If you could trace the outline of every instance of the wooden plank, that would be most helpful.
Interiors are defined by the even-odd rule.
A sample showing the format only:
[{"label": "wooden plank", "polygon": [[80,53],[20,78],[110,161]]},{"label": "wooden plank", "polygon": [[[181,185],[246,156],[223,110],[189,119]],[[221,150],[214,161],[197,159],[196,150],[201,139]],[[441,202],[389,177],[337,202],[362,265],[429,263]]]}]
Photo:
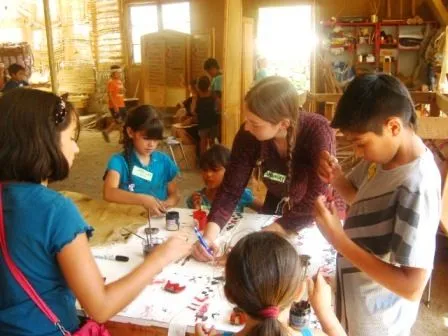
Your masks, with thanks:
[{"label": "wooden plank", "polygon": [[442,0],[428,0],[427,3],[435,16],[442,25],[448,25],[448,11],[444,4]]},{"label": "wooden plank", "polygon": [[52,28],[50,10],[49,4],[49,0],[44,0],[43,3],[44,8],[45,24],[46,35],[47,39],[48,57],[49,61],[50,73],[52,89],[53,93],[58,94],[58,88],[57,75],[55,59],[54,53]]},{"label": "wooden plank", "polygon": [[426,139],[434,139],[432,140],[441,139],[448,139],[448,118],[436,117],[422,117],[418,119],[418,126],[417,133],[421,138]]},{"label": "wooden plank", "polygon": [[241,103],[242,101],[241,93],[242,79],[241,73],[242,67],[242,43],[243,39],[242,26],[243,17],[242,8],[242,0],[226,0],[225,5],[224,18],[224,58],[222,114],[221,120],[222,124],[222,141],[224,145],[231,147],[234,138],[240,126]]},{"label": "wooden plank", "polygon": [[[108,330],[112,336],[164,336],[168,334],[168,329],[162,328],[151,326],[141,326],[128,323],[123,323],[108,321],[105,325]],[[187,332],[186,336],[191,336],[193,335]]]},{"label": "wooden plank", "polygon": [[[243,19],[243,39],[242,50],[243,54],[242,59],[242,89],[241,96],[242,98],[241,111],[244,111],[244,98],[246,94],[249,90],[253,83],[254,79],[254,19],[245,17]],[[241,122],[243,122],[244,117],[244,113],[241,113]]]}]

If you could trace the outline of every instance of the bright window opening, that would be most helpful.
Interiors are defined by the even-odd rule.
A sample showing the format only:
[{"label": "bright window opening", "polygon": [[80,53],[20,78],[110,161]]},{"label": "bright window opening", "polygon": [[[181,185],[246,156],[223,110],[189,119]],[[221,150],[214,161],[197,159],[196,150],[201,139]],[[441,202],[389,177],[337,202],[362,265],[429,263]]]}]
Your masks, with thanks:
[{"label": "bright window opening", "polygon": [[[139,5],[135,4],[130,6],[131,45],[132,49],[132,57],[133,63],[141,63],[141,37],[146,34],[156,32],[159,30],[158,15],[158,5]],[[162,25],[163,29],[179,31],[180,32],[189,34],[191,32],[190,13],[190,2],[181,2],[177,3],[165,4],[161,5]]]},{"label": "bright window opening", "polygon": [[300,5],[296,6],[268,7],[259,9],[258,18],[258,30],[256,43],[258,58],[263,58],[265,61],[266,71],[268,75],[279,75],[289,78],[300,91],[310,91],[311,62],[311,54],[316,43],[316,39],[312,22],[312,6],[308,5]]},{"label": "bright window opening", "polygon": [[141,63],[141,37],[146,34],[156,32],[158,31],[158,22],[157,5],[134,5],[130,7],[131,38],[133,60],[134,63]]},{"label": "bright window opening", "polygon": [[163,29],[168,29],[178,31],[184,33],[190,34],[191,30],[190,17],[190,2],[184,2],[178,3],[166,4],[162,5],[162,15]]}]

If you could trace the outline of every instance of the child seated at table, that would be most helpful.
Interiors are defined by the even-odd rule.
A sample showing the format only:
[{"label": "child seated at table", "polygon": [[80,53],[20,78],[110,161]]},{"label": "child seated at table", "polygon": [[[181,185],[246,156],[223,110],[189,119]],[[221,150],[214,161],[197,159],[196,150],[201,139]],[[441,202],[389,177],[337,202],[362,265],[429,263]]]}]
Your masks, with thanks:
[{"label": "child seated at table", "polygon": [[[77,144],[79,118],[73,106],[52,93],[31,89],[17,89],[6,92],[0,99],[0,225],[0,322],[0,335],[61,335],[61,327],[69,331],[63,335],[77,334],[80,324],[75,303],[76,299],[89,317],[100,323],[105,322],[129,305],[164,267],[190,253],[191,245],[185,238],[173,237],[158,247],[145,259],[135,263],[131,271],[121,277],[115,277],[106,284],[93,256],[88,241],[92,229],[86,222],[72,200],[47,187],[48,181],[61,181],[67,178],[75,158],[79,151]],[[28,280],[35,292],[49,308],[60,322],[60,327],[47,317],[22,288],[24,280]],[[17,275],[17,269],[23,274]]]},{"label": "child seated at table", "polygon": [[[235,336],[257,335],[268,336],[276,336],[299,335],[305,336],[316,335],[333,335],[342,336],[346,334],[336,317],[331,306],[331,288],[319,271],[314,281],[308,279],[309,300],[322,326],[323,331],[304,328],[299,331],[295,331],[288,327],[288,321],[290,308],[293,302],[300,300],[304,293],[306,287],[303,278],[300,259],[294,247],[286,240],[275,233],[263,231],[250,234],[239,241],[231,251],[228,257],[225,269],[225,279],[224,292],[227,299],[243,312],[243,320],[247,321],[242,330],[235,334]],[[202,325],[197,324],[195,336],[218,335],[214,329],[209,330]],[[225,333],[224,335],[230,336],[234,334]]]},{"label": "child seated at table", "polygon": [[131,110],[128,114],[123,131],[124,149],[122,153],[114,154],[109,161],[104,179],[103,198],[107,201],[125,204],[141,205],[147,209],[151,215],[158,216],[164,213],[167,209],[176,205],[180,199],[175,178],[178,173],[178,168],[168,155],[156,150],[159,143],[163,138],[163,125],[154,108],[147,105],[143,105]]},{"label": "child seated at table", "polygon": [[195,110],[195,114],[197,115],[198,127],[198,131],[200,139],[200,150],[201,156],[207,149],[207,148],[213,145],[214,141],[218,136],[218,126],[219,120],[216,107],[216,100],[210,90],[210,80],[207,76],[203,76],[198,79],[197,85],[198,93],[198,97]]},{"label": "child seated at table", "polygon": [[[189,208],[198,210],[201,209],[210,209],[219,188],[221,186],[226,168],[230,159],[230,150],[221,145],[214,145],[202,155],[200,159],[200,167],[205,187],[195,192],[187,199],[186,203]],[[244,212],[244,208],[248,207],[256,211],[260,209],[262,205],[261,201],[255,198],[252,192],[249,188],[246,188],[235,210],[237,212]]]}]

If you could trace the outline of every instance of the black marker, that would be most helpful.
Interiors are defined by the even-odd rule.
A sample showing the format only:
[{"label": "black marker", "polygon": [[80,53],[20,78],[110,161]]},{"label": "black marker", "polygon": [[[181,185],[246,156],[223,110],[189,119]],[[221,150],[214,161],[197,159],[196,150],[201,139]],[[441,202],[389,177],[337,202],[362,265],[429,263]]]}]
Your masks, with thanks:
[{"label": "black marker", "polygon": [[125,262],[129,261],[129,257],[120,255],[96,255],[93,257],[100,259],[116,261]]}]

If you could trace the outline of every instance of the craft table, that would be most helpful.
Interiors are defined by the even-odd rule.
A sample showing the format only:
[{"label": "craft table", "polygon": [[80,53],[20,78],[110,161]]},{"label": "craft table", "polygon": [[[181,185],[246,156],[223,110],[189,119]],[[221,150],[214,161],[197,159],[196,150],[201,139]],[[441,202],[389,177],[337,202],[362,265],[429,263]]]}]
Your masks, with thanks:
[{"label": "craft table", "polygon": [[[194,325],[199,322],[214,326],[219,331],[237,332],[241,327],[230,325],[229,318],[233,307],[226,300],[223,291],[223,268],[210,264],[200,263],[191,258],[181,260],[166,267],[142,293],[127,307],[108,322],[107,326],[113,336],[167,335],[174,336],[194,333]],[[141,239],[133,235],[124,243],[92,248],[93,255],[122,255],[130,257],[128,262],[122,262],[112,261],[96,258],[100,271],[109,283],[125,275],[142,262],[143,256]],[[303,230],[291,240],[299,254],[307,254],[311,256],[311,263],[308,274],[313,276],[319,267],[325,267],[327,273],[334,274],[336,255],[335,251],[326,241],[315,226]],[[245,213],[241,215],[234,214],[229,222],[223,229],[218,239],[219,245],[224,249],[235,245],[237,241],[246,235],[272,223],[276,219],[272,216]],[[192,210],[186,209],[172,209],[180,213],[180,231],[165,231],[165,218],[151,219],[151,226],[159,228],[158,238],[166,238],[172,235],[181,233],[189,235],[190,239],[196,240],[193,230]],[[168,280],[177,282],[187,286],[182,293],[172,294],[164,291],[163,287]],[[145,225],[140,228],[137,233],[145,237],[144,231]],[[205,313],[201,314],[206,304],[208,309]]]}]

